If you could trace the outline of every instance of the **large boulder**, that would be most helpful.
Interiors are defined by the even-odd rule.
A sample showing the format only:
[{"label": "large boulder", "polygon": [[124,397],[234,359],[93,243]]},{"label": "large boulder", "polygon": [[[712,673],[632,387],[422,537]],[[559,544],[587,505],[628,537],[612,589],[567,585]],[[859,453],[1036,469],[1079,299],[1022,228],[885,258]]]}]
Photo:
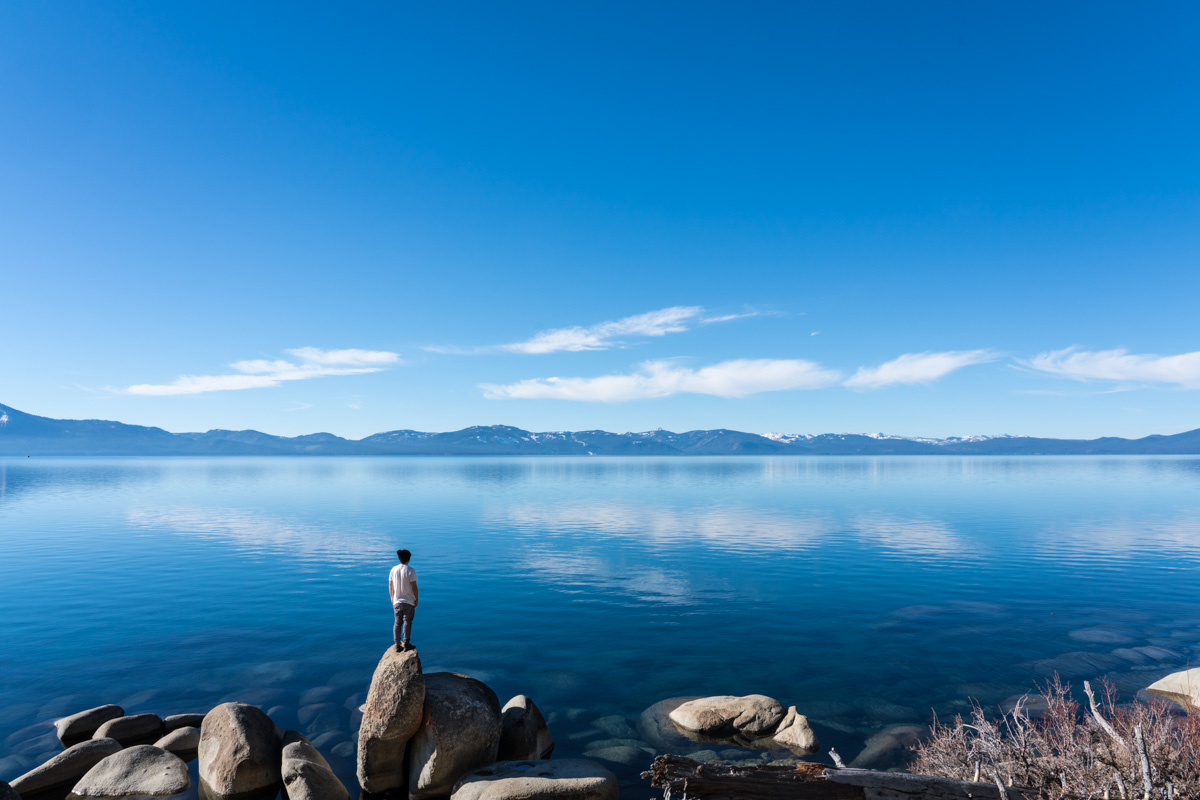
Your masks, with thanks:
[{"label": "large boulder", "polygon": [[1193,668],[1188,670],[1172,673],[1148,687],[1146,691],[1171,699],[1190,711],[1200,709],[1200,668]]},{"label": "large boulder", "polygon": [[458,779],[465,773],[496,761],[499,744],[501,725],[501,708],[496,694],[481,681],[454,673],[433,673],[425,676],[425,705],[420,727],[410,741],[408,756],[410,800],[418,800],[449,795]]},{"label": "large boulder", "polygon": [[137,745],[108,756],[93,767],[76,783],[71,793],[81,798],[122,798],[139,796],[166,797],[182,793],[190,787],[190,779],[187,765],[178,757],[160,748],[149,745]]},{"label": "large boulder", "polygon": [[453,789],[452,800],[617,800],[619,793],[618,779],[604,767],[585,759],[564,759],[555,761],[524,760],[500,762],[469,772],[460,779]]},{"label": "large boulder", "polygon": [[283,738],[282,763],[282,777],[287,800],[350,800],[348,791],[333,772],[327,761],[307,738],[297,731],[287,731]]},{"label": "large boulder", "polygon": [[125,716],[125,710],[119,705],[108,704],[78,712],[60,719],[54,724],[59,739],[63,746],[67,747],[92,737],[98,728],[106,722]]},{"label": "large boulder", "polygon": [[525,695],[518,695],[503,706],[501,720],[501,732],[497,759],[501,761],[519,761],[548,759],[553,751],[554,742],[544,718],[536,704]]},{"label": "large boulder", "polygon": [[144,713],[110,719],[99,726],[93,734],[93,738],[108,738],[115,739],[125,746],[152,743],[166,734],[164,721],[155,714]]},{"label": "large boulder", "polygon": [[281,746],[278,729],[268,716],[257,707],[237,702],[228,702],[217,706],[206,715],[201,726],[201,736],[198,749],[199,765],[199,776],[208,793],[219,796],[239,795],[266,789],[278,785],[281,779]]},{"label": "large boulder", "polygon": [[398,652],[389,647],[376,667],[364,706],[357,752],[357,776],[362,789],[375,793],[403,787],[405,783],[405,754],[408,741],[420,726],[426,693],[426,685],[417,651]]},{"label": "large boulder", "polygon": [[113,739],[99,739],[93,738],[72,746],[30,771],[11,781],[11,787],[21,795],[25,796],[60,788],[69,789],[94,766],[105,758],[121,750],[121,744]]},{"label": "large boulder", "polygon": [[796,754],[802,756],[810,755],[820,749],[819,740],[805,715],[799,714],[795,706],[790,706],[787,711],[784,719],[779,725],[769,741],[782,744]]},{"label": "large boulder", "polygon": [[682,729],[705,736],[719,737],[741,735],[747,737],[759,737],[772,734],[785,717],[785,709],[777,700],[763,695],[741,696],[717,696],[701,698],[681,704],[669,714],[670,719]]},{"label": "large boulder", "polygon": [[637,722],[637,728],[641,738],[661,753],[687,753],[695,748],[692,740],[684,736],[670,718],[670,713],[685,703],[699,698],[695,696],[682,696],[665,699],[650,706],[642,712]]},{"label": "large boulder", "polygon": [[183,727],[173,730],[155,742],[154,746],[167,751],[177,756],[186,762],[189,762],[197,757],[201,734],[199,729],[194,727]]}]

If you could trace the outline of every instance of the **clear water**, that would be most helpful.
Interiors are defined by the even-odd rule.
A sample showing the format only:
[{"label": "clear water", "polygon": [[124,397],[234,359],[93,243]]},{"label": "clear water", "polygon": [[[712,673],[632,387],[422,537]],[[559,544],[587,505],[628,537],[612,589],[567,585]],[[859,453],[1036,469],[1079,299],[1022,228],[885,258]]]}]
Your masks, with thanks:
[{"label": "clear water", "polygon": [[[559,756],[582,755],[658,700],[679,695],[765,693],[808,714],[823,742],[851,760],[879,731],[964,710],[972,697],[989,706],[1029,690],[1056,671],[1072,681],[1108,675],[1127,696],[1200,654],[1200,458],[447,458],[0,459],[0,778],[11,779],[58,749],[44,722],[100,703],[120,702],[129,713],[201,711],[224,699],[243,699],[268,707],[282,728],[300,727],[300,708],[320,699],[336,706],[309,729],[333,726],[352,736],[352,714],[392,633],[386,581],[397,547],[412,549],[422,594],[413,635],[427,671],[454,670],[485,679],[502,699],[528,693],[550,717]],[[636,776],[646,764],[614,765],[628,797],[648,796]],[[353,759],[330,759],[354,791]]]}]

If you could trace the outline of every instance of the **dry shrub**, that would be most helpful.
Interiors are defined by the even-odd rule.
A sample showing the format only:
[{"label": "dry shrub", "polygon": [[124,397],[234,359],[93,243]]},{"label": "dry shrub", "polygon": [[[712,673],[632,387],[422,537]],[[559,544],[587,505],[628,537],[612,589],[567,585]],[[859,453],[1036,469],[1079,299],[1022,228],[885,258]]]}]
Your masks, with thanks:
[{"label": "dry shrub", "polygon": [[1140,728],[1149,769],[1151,799],[1200,800],[1200,713],[1178,714],[1166,700],[1120,705],[1113,687],[1105,683],[1096,716],[1073,699],[1069,688],[1056,677],[1040,691],[1049,708],[1038,718],[1031,717],[1023,701],[1011,711],[991,718],[976,704],[968,721],[957,715],[951,725],[943,725],[935,718],[930,738],[916,747],[911,771],[968,781],[994,782],[997,777],[1006,785],[1028,788],[1043,798],[1123,798],[1137,800],[1145,796],[1145,782],[1137,732]]}]

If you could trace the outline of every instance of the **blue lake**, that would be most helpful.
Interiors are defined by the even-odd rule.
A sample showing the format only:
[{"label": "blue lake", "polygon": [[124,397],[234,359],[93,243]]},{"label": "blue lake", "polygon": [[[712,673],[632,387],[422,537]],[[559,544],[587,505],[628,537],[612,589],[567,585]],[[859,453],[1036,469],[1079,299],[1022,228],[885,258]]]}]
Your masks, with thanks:
[{"label": "blue lake", "polygon": [[[1058,672],[1073,682],[1106,675],[1129,697],[1165,673],[1186,667],[1200,652],[1200,464],[1198,458],[493,458],[0,459],[0,779],[10,780],[58,749],[43,722],[101,703],[121,703],[128,713],[202,711],[223,700],[243,698],[269,709],[282,728],[304,728],[302,707],[324,701],[337,706],[319,725],[353,734],[352,714],[392,633],[386,581],[397,547],[413,550],[422,595],[412,636],[427,671],[453,670],[484,679],[501,698],[528,693],[550,718],[559,756],[582,755],[606,739],[638,739],[638,715],[657,700],[680,695],[768,693],[808,715],[821,739],[850,762],[878,732],[968,710],[971,698],[993,707]],[[610,764],[632,798],[648,796],[636,779],[644,765]],[[356,795],[352,757],[332,756],[334,766]]]}]

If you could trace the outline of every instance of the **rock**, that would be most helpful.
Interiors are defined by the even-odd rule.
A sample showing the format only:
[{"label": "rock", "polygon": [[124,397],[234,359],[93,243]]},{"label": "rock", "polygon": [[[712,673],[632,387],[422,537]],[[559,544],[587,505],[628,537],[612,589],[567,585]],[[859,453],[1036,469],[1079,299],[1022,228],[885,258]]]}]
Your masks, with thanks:
[{"label": "rock", "polygon": [[930,733],[928,727],[916,725],[898,725],[886,728],[866,740],[864,748],[849,766],[881,770],[905,766],[911,754],[909,749]]},{"label": "rock", "polygon": [[189,762],[197,757],[201,734],[199,729],[195,727],[182,727],[170,732],[154,743],[154,746],[176,755],[184,761]]},{"label": "rock", "polygon": [[78,712],[60,719],[54,724],[58,738],[65,748],[91,737],[101,725],[109,721],[125,716],[125,711],[121,706],[109,704]]},{"label": "rock", "polygon": [[281,747],[278,730],[269,717],[256,707],[242,703],[230,702],[219,705],[210,711],[203,720],[198,751],[200,780],[211,793],[220,796],[236,795],[263,790],[276,785],[280,782]]},{"label": "rock", "polygon": [[611,715],[597,719],[592,723],[593,727],[605,733],[610,737],[623,738],[637,738],[637,733],[628,723],[625,718],[619,715]]},{"label": "rock", "polygon": [[165,729],[168,734],[178,729],[186,727],[200,728],[205,715],[200,713],[184,713],[165,717],[164,720]]},{"label": "rock", "polygon": [[287,800],[350,800],[348,791],[335,775],[327,761],[310,741],[297,731],[288,731],[283,738],[282,761],[281,771]]},{"label": "rock", "polygon": [[30,767],[33,762],[26,758],[18,756],[6,756],[0,759],[0,775],[19,775],[25,773]]},{"label": "rock", "polygon": [[586,750],[585,757],[603,760],[630,766],[643,766],[648,767],[654,755],[641,748],[625,745],[620,745]]},{"label": "rock", "polygon": [[342,710],[339,706],[333,703],[318,703],[305,706],[298,710],[297,718],[301,725],[304,725],[309,733],[318,734],[328,730],[336,729],[341,722]]},{"label": "rock", "polygon": [[114,718],[103,723],[95,731],[93,738],[108,738],[115,739],[125,746],[153,743],[166,733],[163,720],[155,714],[146,713]]},{"label": "rock", "polygon": [[350,740],[350,736],[347,732],[339,730],[327,731],[311,739],[311,743],[319,750],[328,750],[338,743]]},{"label": "rock", "polygon": [[353,741],[344,741],[332,747],[330,753],[336,757],[346,759],[354,758],[356,754],[356,748]]},{"label": "rock", "polygon": [[309,689],[302,693],[299,698],[298,705],[302,706],[330,701],[331,696],[339,691],[334,687],[330,686],[322,686]]},{"label": "rock", "polygon": [[1148,692],[1162,696],[1174,701],[1190,711],[1200,707],[1200,668],[1193,668],[1188,670],[1173,673],[1147,687]]},{"label": "rock", "polygon": [[29,739],[13,745],[11,749],[12,754],[34,757],[47,753],[60,752],[63,746],[52,729],[33,739]]},{"label": "rock", "polygon": [[582,759],[564,759],[555,761],[526,760],[522,761],[502,761],[468,773],[461,778],[453,789],[452,800],[617,800],[619,793],[618,781],[612,773],[598,764]]},{"label": "rock", "polygon": [[421,800],[450,794],[457,780],[466,773],[495,761],[499,745],[501,726],[501,708],[495,693],[481,681],[463,675],[442,672],[425,675],[425,704],[420,726],[411,739],[408,755],[410,800]]},{"label": "rock", "polygon": [[1162,663],[1179,663],[1185,661],[1185,657],[1181,653],[1164,647],[1151,645],[1137,647],[1132,649],[1152,661]]},{"label": "rock", "polygon": [[11,782],[11,787],[23,796],[61,787],[66,789],[73,785],[94,766],[105,758],[120,751],[122,747],[116,739],[93,738],[72,746]]},{"label": "rock", "polygon": [[787,711],[784,719],[780,724],[770,740],[783,745],[797,755],[805,756],[816,752],[820,747],[819,741],[806,716],[799,714],[795,706],[790,706]]},{"label": "rock", "polygon": [[377,665],[368,693],[358,738],[357,777],[364,791],[375,793],[402,787],[405,781],[405,752],[407,743],[421,725],[423,704],[426,696],[426,686],[417,650],[398,653],[390,646]]},{"label": "rock", "polygon": [[670,713],[684,703],[698,699],[695,695],[663,699],[644,710],[637,721],[637,727],[641,737],[659,752],[670,753],[686,752],[693,745],[692,741],[683,736],[669,717]]},{"label": "rock", "polygon": [[497,759],[501,761],[516,761],[548,759],[553,751],[554,742],[544,718],[536,704],[525,695],[518,695],[510,700],[502,709],[501,724],[501,732]]},{"label": "rock", "polygon": [[669,714],[669,718],[682,729],[708,736],[741,735],[759,737],[773,733],[785,716],[785,710],[778,701],[763,695],[749,695],[744,697],[728,696],[707,697],[683,703]]},{"label": "rock", "polygon": [[0,800],[21,800],[20,796],[16,791],[12,789],[10,785],[2,780],[0,780]]},{"label": "rock", "polygon": [[139,796],[165,797],[182,793],[190,787],[190,780],[187,766],[180,758],[160,748],[149,745],[137,745],[108,756],[91,768],[72,789],[72,794],[84,798],[121,798]]},{"label": "rock", "polygon": [[44,721],[27,726],[16,731],[6,737],[4,741],[5,746],[12,749],[29,740],[49,734],[55,736],[52,723],[48,721]]}]

